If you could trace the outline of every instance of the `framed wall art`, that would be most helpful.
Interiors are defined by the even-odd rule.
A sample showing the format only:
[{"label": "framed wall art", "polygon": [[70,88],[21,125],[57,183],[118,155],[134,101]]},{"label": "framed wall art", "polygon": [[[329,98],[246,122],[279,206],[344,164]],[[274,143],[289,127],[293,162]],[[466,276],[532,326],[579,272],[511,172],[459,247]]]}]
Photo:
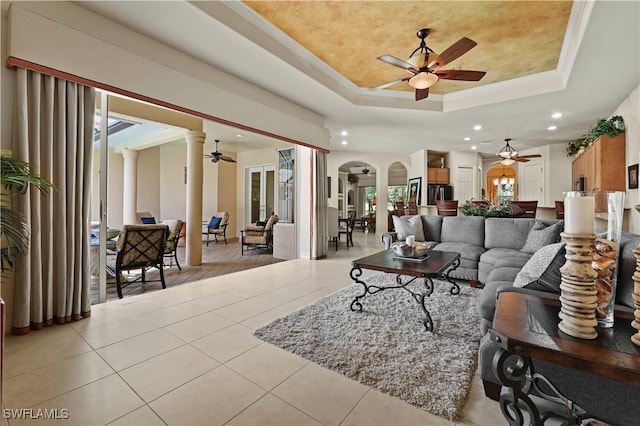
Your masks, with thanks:
[{"label": "framed wall art", "polygon": [[629,189],[637,189],[638,187],[638,180],[639,164],[635,164],[628,167],[628,185]]},{"label": "framed wall art", "polygon": [[408,199],[410,203],[415,202],[417,206],[420,205],[421,197],[421,184],[422,178],[420,177],[409,179],[408,184]]}]

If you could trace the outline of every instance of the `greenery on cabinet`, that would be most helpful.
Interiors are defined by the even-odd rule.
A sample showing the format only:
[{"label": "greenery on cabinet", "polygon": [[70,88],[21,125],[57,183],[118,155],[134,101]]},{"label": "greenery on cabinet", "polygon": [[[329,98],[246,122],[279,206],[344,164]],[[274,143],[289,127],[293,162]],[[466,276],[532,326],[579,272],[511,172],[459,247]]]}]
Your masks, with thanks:
[{"label": "greenery on cabinet", "polygon": [[1,155],[0,178],[0,186],[2,187],[0,209],[0,221],[1,257],[0,270],[13,270],[13,262],[16,256],[26,253],[29,247],[29,236],[30,230],[24,216],[19,212],[11,208],[11,199],[17,193],[25,193],[31,185],[42,192],[54,186],[48,181],[30,172],[30,163],[10,158],[10,151],[2,151]]},{"label": "greenery on cabinet", "polygon": [[567,156],[575,155],[579,152],[581,148],[586,148],[602,135],[615,136],[621,133],[625,130],[624,119],[620,116],[614,116],[608,119],[600,119],[595,126],[591,128],[587,134],[575,141],[569,143],[566,149],[567,153]]},{"label": "greenery on cabinet", "polygon": [[357,175],[355,174],[349,173],[347,179],[350,184],[354,184],[358,183],[359,180]]}]

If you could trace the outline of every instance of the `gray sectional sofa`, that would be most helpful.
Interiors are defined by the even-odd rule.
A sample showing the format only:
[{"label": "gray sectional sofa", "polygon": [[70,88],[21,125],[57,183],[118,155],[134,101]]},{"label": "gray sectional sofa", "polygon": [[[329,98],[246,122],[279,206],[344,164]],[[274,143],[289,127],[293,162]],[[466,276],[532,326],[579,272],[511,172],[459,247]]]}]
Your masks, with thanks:
[{"label": "gray sectional sofa", "polygon": [[[564,245],[559,237],[563,226],[563,221],[528,219],[490,218],[467,216],[445,217],[423,215],[410,217],[394,218],[395,232],[384,233],[381,240],[386,248],[409,235],[416,235],[416,241],[428,241],[434,244],[433,250],[455,251],[461,253],[461,266],[450,275],[454,278],[482,284],[478,302],[482,338],[479,350],[479,371],[484,383],[486,396],[498,400],[501,388],[492,370],[493,357],[498,348],[490,339],[487,332],[492,324],[497,299],[502,292],[513,291],[532,293],[555,298],[559,298],[561,277],[559,270],[564,263]],[[640,417],[640,404],[620,410],[619,399],[640,401],[640,388],[626,385],[593,375],[534,360],[536,371],[548,377],[564,395],[602,420],[614,424],[635,424]],[[640,243],[640,235],[623,233],[620,245],[620,256],[617,274],[616,309],[633,311],[634,303],[632,295],[634,288],[632,277],[636,267],[636,260],[632,250]]]}]

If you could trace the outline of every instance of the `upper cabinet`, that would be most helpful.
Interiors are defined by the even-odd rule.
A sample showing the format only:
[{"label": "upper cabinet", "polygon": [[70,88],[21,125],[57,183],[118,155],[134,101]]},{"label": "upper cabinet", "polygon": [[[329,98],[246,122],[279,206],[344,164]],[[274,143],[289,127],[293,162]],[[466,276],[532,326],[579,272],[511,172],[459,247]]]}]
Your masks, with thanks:
[{"label": "upper cabinet", "polygon": [[427,171],[427,184],[441,184],[448,185],[450,180],[450,168],[433,168],[429,167]]},{"label": "upper cabinet", "polygon": [[595,191],[625,191],[626,187],[626,169],[624,166],[626,162],[625,154],[626,150],[625,145],[625,132],[613,137],[605,135],[601,136],[580,154],[578,154],[576,158],[572,163],[572,184],[574,189],[578,189],[577,184],[580,178],[584,178],[584,186],[582,189],[588,192]]}]

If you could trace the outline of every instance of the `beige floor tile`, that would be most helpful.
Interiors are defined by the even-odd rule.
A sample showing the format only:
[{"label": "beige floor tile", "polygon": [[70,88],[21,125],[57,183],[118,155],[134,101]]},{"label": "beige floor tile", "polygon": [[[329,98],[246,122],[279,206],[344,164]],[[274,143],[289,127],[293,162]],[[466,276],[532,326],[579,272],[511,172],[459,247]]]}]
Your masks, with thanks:
[{"label": "beige floor tile", "polygon": [[89,352],[39,368],[3,381],[3,402],[10,408],[21,408],[32,407],[50,399],[85,385],[114,373],[107,363],[94,352]]},{"label": "beige floor tile", "polygon": [[[67,324],[48,327],[22,336],[6,335],[3,359],[3,378],[7,379],[24,373],[48,365],[91,351],[91,346],[72,328]],[[48,356],[41,356],[44,352]]]},{"label": "beige floor tile", "polygon": [[172,324],[206,313],[206,310],[191,303],[187,302],[184,302],[179,304],[155,310],[142,315],[142,318],[158,326],[163,327]]},{"label": "beige floor tile", "polygon": [[264,395],[265,391],[241,376],[233,372],[224,366],[220,366],[207,373],[164,395],[149,404],[152,409],[169,425],[219,425],[224,424]]},{"label": "beige floor tile", "polygon": [[230,421],[226,425],[250,425],[257,426],[261,425],[284,426],[321,426],[319,422],[288,404],[272,395],[267,394]]},{"label": "beige floor tile", "polygon": [[462,422],[456,423],[459,425],[475,425],[479,426],[499,424],[505,424],[506,421],[500,410],[499,403],[490,399],[485,396],[481,378],[477,375],[474,375],[468,400],[464,408]]},{"label": "beige floor tile", "polygon": [[105,346],[148,332],[157,328],[157,327],[148,321],[138,318],[128,318],[126,319],[117,321],[96,327],[80,331],[81,334],[94,349],[98,349]]},{"label": "beige floor tile", "polygon": [[119,371],[126,368],[175,348],[183,344],[183,341],[160,328],[113,344],[102,348],[96,351],[114,370]]},{"label": "beige floor tile", "polygon": [[215,310],[241,301],[246,299],[246,296],[239,294],[232,290],[226,290],[221,292],[220,292],[207,296],[191,300],[191,302],[203,308],[207,311]]},{"label": "beige floor tile", "polygon": [[207,313],[199,315],[177,323],[164,327],[164,330],[172,334],[186,342],[191,342],[230,326],[233,325],[233,321],[230,320],[213,313],[207,312]]},{"label": "beige floor tile", "polygon": [[267,390],[271,389],[279,384],[309,362],[308,361],[293,354],[266,343],[264,343],[227,362],[225,365]]},{"label": "beige floor tile", "polygon": [[240,325],[233,325],[231,326],[192,342],[191,345],[202,351],[219,362],[224,363],[258,345],[263,342],[252,335],[252,330]]},{"label": "beige floor tile", "polygon": [[272,390],[272,394],[285,401],[326,425],[336,425],[341,423],[366,393],[369,388],[339,374],[326,369],[312,363],[309,363],[284,382]]},{"label": "beige floor tile", "polygon": [[118,375],[114,374],[104,378],[41,404],[34,408],[50,410],[57,409],[59,413],[63,410],[68,410],[68,418],[53,420],[49,419],[45,423],[41,419],[26,421],[11,421],[12,425],[32,424],[37,425],[75,425],[86,426],[107,424],[142,406],[143,402],[126,384]]},{"label": "beige floor tile", "polygon": [[455,423],[429,413],[411,405],[399,399],[372,389],[365,396],[348,416],[342,424],[345,426],[386,426],[390,425],[397,426],[430,425],[431,426],[454,426]]},{"label": "beige floor tile", "polygon": [[149,407],[145,405],[120,418],[108,424],[114,426],[165,426],[165,424]]},{"label": "beige floor tile", "polygon": [[216,367],[221,364],[189,345],[185,345],[121,371],[120,375],[145,401],[149,402]]},{"label": "beige floor tile", "polygon": [[234,322],[240,322],[242,321],[260,314],[272,308],[271,307],[258,301],[252,300],[245,300],[211,311],[216,314],[229,319]]}]

